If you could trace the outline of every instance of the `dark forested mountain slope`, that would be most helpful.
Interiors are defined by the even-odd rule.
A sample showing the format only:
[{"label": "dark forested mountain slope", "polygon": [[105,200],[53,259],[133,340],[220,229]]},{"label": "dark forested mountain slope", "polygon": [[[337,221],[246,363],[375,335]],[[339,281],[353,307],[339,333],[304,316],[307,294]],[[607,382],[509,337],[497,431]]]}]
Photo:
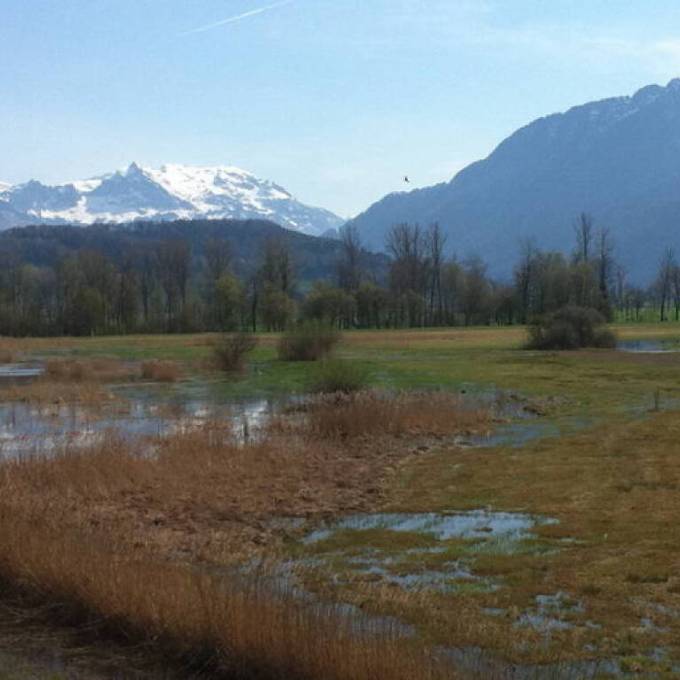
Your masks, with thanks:
[{"label": "dark forested mountain slope", "polygon": [[661,251],[668,246],[680,246],[680,78],[663,87],[651,85],[631,96],[608,99],[580,106],[563,113],[542,118],[521,129],[500,144],[488,158],[468,166],[447,183],[411,192],[388,195],[354,220],[366,242],[373,248],[382,248],[389,227],[398,222],[439,222],[449,235],[449,246],[461,255],[480,254],[490,263],[492,273],[509,275],[522,238],[533,237],[545,248],[568,249],[573,241],[572,223],[580,212],[590,213],[597,224],[611,228],[619,257],[635,279],[647,279],[653,274]]},{"label": "dark forested mountain slope", "polygon": [[[182,240],[190,243],[193,260],[202,258],[211,239],[222,239],[229,243],[234,273],[243,279],[252,275],[261,264],[266,241],[270,239],[279,239],[286,243],[292,255],[297,279],[302,286],[313,280],[334,280],[337,271],[336,264],[342,245],[336,240],[310,236],[288,230],[268,221],[252,220],[193,220],[158,223],[142,222],[124,226],[114,225],[71,226],[53,225],[33,225],[0,232],[0,254],[18,261],[39,266],[54,266],[66,256],[82,250],[97,251],[120,265],[127,259],[140,255],[144,250],[169,240]],[[380,254],[364,253],[365,266],[379,282],[386,278],[388,258]]]}]

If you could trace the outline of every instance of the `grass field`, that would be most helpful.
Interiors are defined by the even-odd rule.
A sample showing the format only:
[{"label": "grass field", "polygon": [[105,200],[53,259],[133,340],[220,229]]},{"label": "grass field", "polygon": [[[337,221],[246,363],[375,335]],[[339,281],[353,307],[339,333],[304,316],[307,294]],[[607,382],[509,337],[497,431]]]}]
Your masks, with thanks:
[{"label": "grass field", "polygon": [[[332,677],[373,677],[453,677],[454,672],[428,657],[426,649],[486,650],[499,665],[465,664],[456,676],[505,677],[511,664],[544,666],[547,677],[564,677],[582,667],[584,678],[620,672],[673,677],[680,657],[680,353],[646,354],[608,350],[540,353],[522,350],[523,328],[360,332],[345,333],[337,355],[366,369],[371,387],[405,393],[405,408],[387,411],[381,401],[336,407],[274,422],[264,441],[244,445],[224,442],[217,422],[162,442],[155,458],[144,459],[131,444],[112,437],[85,452],[0,466],[0,523],[3,575],[22,587],[68,604],[66,622],[112,616],[126,635],[159,640],[183,663],[199,649],[228,649],[240,658],[244,677]],[[179,362],[179,380],[165,388],[179,395],[205,383],[221,399],[308,392],[318,366],[276,359],[275,336],[262,336],[247,373],[239,379],[224,378],[208,367],[212,338],[206,335],[118,338],[0,340],[0,351],[29,362],[53,357],[119,361],[130,374],[119,380],[137,380],[137,363],[151,358]],[[233,590],[223,612],[214,606],[221,571],[254,560],[266,560],[265,573],[280,579],[282,563],[308,591],[331,608],[322,615],[300,612],[299,603]],[[390,616],[415,630],[406,643],[394,634],[338,638],[327,620],[354,626],[340,602],[376,622]],[[482,511],[489,520],[470,535],[437,535],[425,526],[389,523],[424,518],[431,522]],[[446,404],[438,417],[434,390],[466,399],[517,404],[523,413],[498,418]],[[93,401],[102,388],[93,375],[74,388],[40,386],[44,398]],[[616,326],[620,339],[677,339],[680,325]],[[495,518],[544,518],[506,540],[493,533]],[[332,525],[346,516],[387,513],[384,525]],[[510,425],[510,438],[485,440],[477,435]],[[409,425],[394,430],[372,426],[390,418],[405,422]],[[320,540],[308,540],[313,529],[323,529]],[[188,604],[200,597],[202,612]]]}]

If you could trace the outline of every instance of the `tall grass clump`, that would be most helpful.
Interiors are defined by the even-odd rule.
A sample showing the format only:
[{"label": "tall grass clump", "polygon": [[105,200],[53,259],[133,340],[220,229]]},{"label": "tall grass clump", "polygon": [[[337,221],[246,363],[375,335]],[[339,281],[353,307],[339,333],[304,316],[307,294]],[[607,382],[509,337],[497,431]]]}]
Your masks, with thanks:
[{"label": "tall grass clump", "polygon": [[180,373],[178,365],[172,361],[167,361],[154,360],[143,362],[141,366],[141,377],[145,380],[170,383],[178,380]]},{"label": "tall grass clump", "polygon": [[408,393],[394,394],[370,391],[347,395],[337,394],[324,396],[311,403],[308,409],[306,426],[312,436],[327,440],[379,436],[399,437],[408,435],[440,437],[469,432],[487,430],[491,423],[489,411],[469,407],[459,396],[442,393]]},{"label": "tall grass clump", "polygon": [[128,380],[133,377],[134,370],[129,364],[115,359],[104,358],[84,359],[67,358],[65,359],[53,359],[46,362],[45,367],[44,379],[56,382],[98,382],[102,383]]},{"label": "tall grass clump", "polygon": [[88,363],[83,361],[73,360],[56,359],[47,361],[45,367],[45,378],[55,381],[72,381],[77,382],[87,380],[92,377],[92,372]]},{"label": "tall grass clump", "polygon": [[347,394],[358,392],[366,387],[368,380],[368,371],[363,367],[355,363],[338,359],[333,359],[321,362],[312,386],[312,391],[324,394],[340,393]]},{"label": "tall grass clump", "polygon": [[323,322],[310,322],[303,323],[284,332],[278,343],[278,355],[281,360],[288,361],[317,361],[328,357],[332,352],[341,339],[341,333],[335,328]]},{"label": "tall grass clump", "polygon": [[229,373],[240,373],[244,372],[247,366],[247,360],[248,356],[256,347],[258,343],[257,339],[254,335],[244,332],[223,335],[215,344],[213,348],[213,357],[218,368],[223,371]]},{"label": "tall grass clump", "polygon": [[528,349],[547,350],[572,350],[582,348],[612,348],[616,346],[616,335],[607,327],[605,318],[595,309],[570,305],[562,308],[537,320],[529,329]]}]

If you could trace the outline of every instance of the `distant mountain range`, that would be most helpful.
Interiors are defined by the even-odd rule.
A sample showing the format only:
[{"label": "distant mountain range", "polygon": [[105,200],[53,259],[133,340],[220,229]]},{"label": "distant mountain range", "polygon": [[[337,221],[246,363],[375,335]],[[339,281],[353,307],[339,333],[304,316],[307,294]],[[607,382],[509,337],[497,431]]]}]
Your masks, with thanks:
[{"label": "distant mountain range", "polygon": [[170,221],[180,219],[267,219],[289,229],[311,235],[320,235],[337,229],[344,221],[327,210],[303,205],[281,186],[258,178],[246,171],[232,167],[200,167],[180,165],[165,165],[156,170],[132,163],[127,169],[91,179],[52,186],[34,180],[14,186],[0,183],[0,229],[31,224],[58,224],[127,223],[139,220]]},{"label": "distant mountain range", "polygon": [[[572,226],[581,212],[591,213],[597,226],[609,227],[616,243],[617,255],[635,281],[646,282],[653,276],[661,253],[668,246],[680,247],[680,78],[663,87],[651,84],[632,96],[605,99],[537,120],[509,136],[486,159],[471,164],[446,183],[419,190],[387,195],[353,220],[369,249],[383,250],[388,229],[399,222],[439,223],[448,235],[448,248],[462,257],[478,254],[489,263],[491,275],[510,277],[522,239],[534,237],[539,247],[571,251],[574,239]],[[77,224],[216,219],[267,219],[291,230],[310,235],[334,235],[344,220],[326,210],[303,205],[282,187],[237,168],[166,165],[157,170],[133,164],[124,170],[92,179],[51,186],[34,181],[14,186],[0,184],[0,229],[29,224]]]},{"label": "distant mountain range", "polygon": [[[523,237],[535,237],[541,247],[565,250],[572,248],[574,237],[572,225],[580,212],[591,213],[597,225],[609,227],[614,237],[618,256],[634,279],[646,282],[654,273],[663,248],[673,245],[680,251],[680,79],[674,79],[665,87],[654,85],[643,88],[633,96],[608,99],[573,108],[562,114],[550,115],[523,127],[500,144],[489,157],[465,168],[449,182],[419,190],[388,195],[353,220],[369,247],[381,249],[390,226],[398,222],[440,223],[448,235],[448,246],[462,256],[478,254],[489,263],[492,274],[510,276]],[[447,144],[456,144],[453,137]]]}]

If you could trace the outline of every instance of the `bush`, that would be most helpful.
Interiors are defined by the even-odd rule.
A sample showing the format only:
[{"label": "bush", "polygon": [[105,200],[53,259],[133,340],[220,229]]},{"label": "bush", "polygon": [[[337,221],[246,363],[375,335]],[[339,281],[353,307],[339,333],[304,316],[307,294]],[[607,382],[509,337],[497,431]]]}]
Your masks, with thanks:
[{"label": "bush", "polygon": [[241,332],[223,335],[213,348],[213,354],[218,368],[229,373],[236,373],[243,372],[247,365],[247,355],[256,347],[258,342],[256,337],[249,333]]},{"label": "bush", "polygon": [[328,357],[340,340],[340,332],[335,328],[319,322],[306,322],[286,331],[282,336],[278,345],[278,355],[281,360],[290,361],[316,361]]},{"label": "bush", "polygon": [[566,306],[540,319],[529,328],[529,341],[527,345],[528,349],[549,350],[570,350],[582,348],[612,348],[616,346],[616,338],[613,332],[607,328],[605,319],[596,309],[573,306]]},{"label": "bush", "polygon": [[368,373],[363,367],[351,362],[339,360],[330,360],[322,363],[317,374],[316,379],[313,385],[313,391],[328,394],[337,393],[350,394],[358,391],[362,389],[366,386],[368,379]]}]

